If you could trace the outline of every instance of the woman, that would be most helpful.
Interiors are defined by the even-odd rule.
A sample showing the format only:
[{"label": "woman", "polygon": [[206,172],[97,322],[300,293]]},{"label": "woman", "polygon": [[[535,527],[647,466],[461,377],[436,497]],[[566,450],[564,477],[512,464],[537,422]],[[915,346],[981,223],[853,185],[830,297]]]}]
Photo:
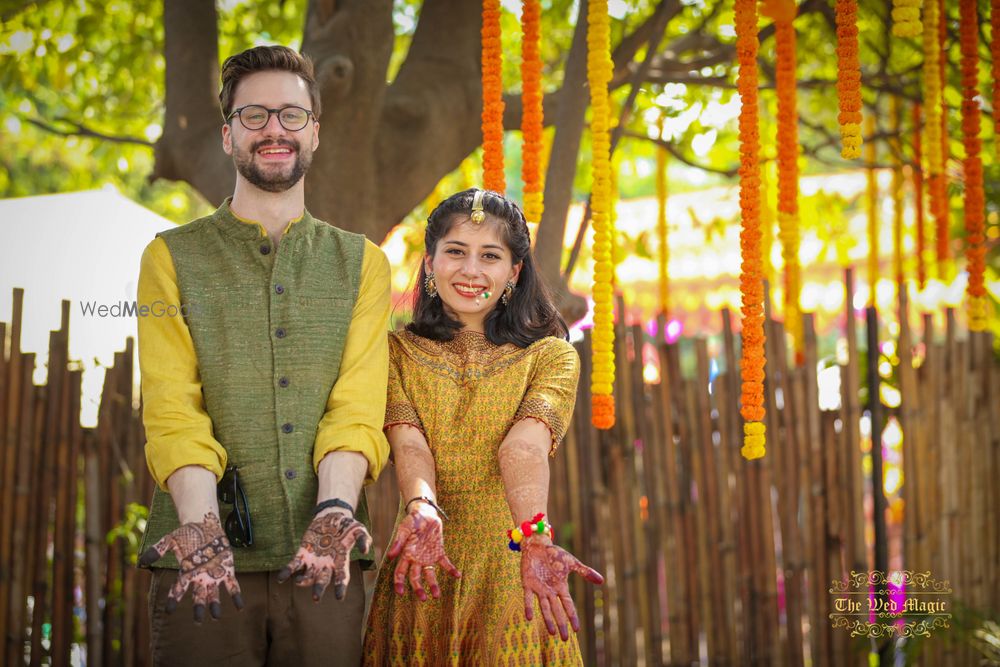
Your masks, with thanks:
[{"label": "woman", "polygon": [[411,665],[582,664],[576,634],[580,624],[566,584],[571,570],[600,585],[602,576],[553,543],[546,513],[549,478],[548,459],[563,438],[573,410],[580,359],[566,339],[567,328],[540,281],[531,256],[529,234],[523,213],[513,202],[494,192],[470,189],[447,198],[430,214],[425,234],[426,252],[414,301],[414,321],[402,332],[390,334],[390,377],[385,429],[392,449],[403,506],[376,584],[363,651],[366,665],[406,664]]}]

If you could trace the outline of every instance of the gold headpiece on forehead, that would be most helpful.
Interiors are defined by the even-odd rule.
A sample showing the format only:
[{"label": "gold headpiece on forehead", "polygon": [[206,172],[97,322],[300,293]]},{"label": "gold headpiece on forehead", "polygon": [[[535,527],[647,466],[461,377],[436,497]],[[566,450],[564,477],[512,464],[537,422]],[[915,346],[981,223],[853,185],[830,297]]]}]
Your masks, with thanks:
[{"label": "gold headpiece on forehead", "polygon": [[472,207],[471,220],[477,224],[482,223],[485,219],[485,213],[483,209],[483,199],[485,192],[484,190],[477,189],[474,196]]}]

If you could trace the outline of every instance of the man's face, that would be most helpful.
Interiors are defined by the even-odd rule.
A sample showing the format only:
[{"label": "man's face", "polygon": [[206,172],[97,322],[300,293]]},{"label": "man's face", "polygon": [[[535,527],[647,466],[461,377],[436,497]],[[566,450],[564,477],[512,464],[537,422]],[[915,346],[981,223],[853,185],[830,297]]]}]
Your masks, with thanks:
[{"label": "man's face", "polygon": [[[319,123],[310,118],[305,127],[297,131],[289,131],[282,126],[276,114],[271,114],[264,128],[253,130],[246,129],[236,114],[222,127],[224,151],[232,156],[238,173],[251,184],[266,192],[283,192],[297,184],[303,177],[311,164],[313,151],[318,147]],[[313,111],[306,83],[297,74],[281,71],[264,71],[252,74],[241,80],[235,91],[232,109],[236,110],[249,105],[259,105],[269,109],[279,109],[292,105]]]}]

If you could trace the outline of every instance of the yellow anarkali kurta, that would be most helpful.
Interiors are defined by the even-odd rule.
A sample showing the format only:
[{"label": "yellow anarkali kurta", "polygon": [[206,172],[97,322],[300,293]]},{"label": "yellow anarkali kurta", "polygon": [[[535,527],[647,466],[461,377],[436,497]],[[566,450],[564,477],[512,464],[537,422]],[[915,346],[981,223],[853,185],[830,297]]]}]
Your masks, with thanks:
[{"label": "yellow anarkali kurta", "polygon": [[547,424],[552,432],[552,452],[563,438],[574,407],[580,357],[569,342],[549,336],[523,349],[511,344],[495,346],[479,333],[461,332],[450,342],[436,342],[405,331],[390,334],[390,364],[386,427],[407,422],[423,430],[436,462],[438,504],[449,514],[443,531],[446,553],[464,575],[458,581],[438,568],[441,597],[420,603],[409,589],[404,597],[392,590],[395,561],[384,561],[378,576],[364,642],[365,665],[576,665],[582,663],[575,633],[565,642],[548,634],[536,601],[533,622],[525,621],[520,573],[520,555],[507,549],[506,530],[513,525],[498,464],[498,449],[513,423],[530,416]]}]

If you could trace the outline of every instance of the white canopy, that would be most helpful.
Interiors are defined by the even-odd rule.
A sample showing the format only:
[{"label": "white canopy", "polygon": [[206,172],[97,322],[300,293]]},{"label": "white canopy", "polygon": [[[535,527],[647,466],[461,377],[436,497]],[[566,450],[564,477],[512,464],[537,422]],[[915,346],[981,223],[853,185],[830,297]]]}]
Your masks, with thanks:
[{"label": "white canopy", "polygon": [[[61,300],[70,300],[70,359],[83,363],[82,424],[94,426],[104,375],[103,368],[112,365],[114,352],[124,350],[127,337],[136,337],[136,317],[116,312],[122,304],[134,301],[141,253],[157,232],[171,228],[175,224],[132,201],[112,187],[97,190],[0,200],[0,321],[11,323],[13,289],[24,288],[21,350],[37,353],[35,383],[45,381],[49,331],[59,328]],[[111,311],[104,317],[97,315],[96,306],[107,305]]]}]

